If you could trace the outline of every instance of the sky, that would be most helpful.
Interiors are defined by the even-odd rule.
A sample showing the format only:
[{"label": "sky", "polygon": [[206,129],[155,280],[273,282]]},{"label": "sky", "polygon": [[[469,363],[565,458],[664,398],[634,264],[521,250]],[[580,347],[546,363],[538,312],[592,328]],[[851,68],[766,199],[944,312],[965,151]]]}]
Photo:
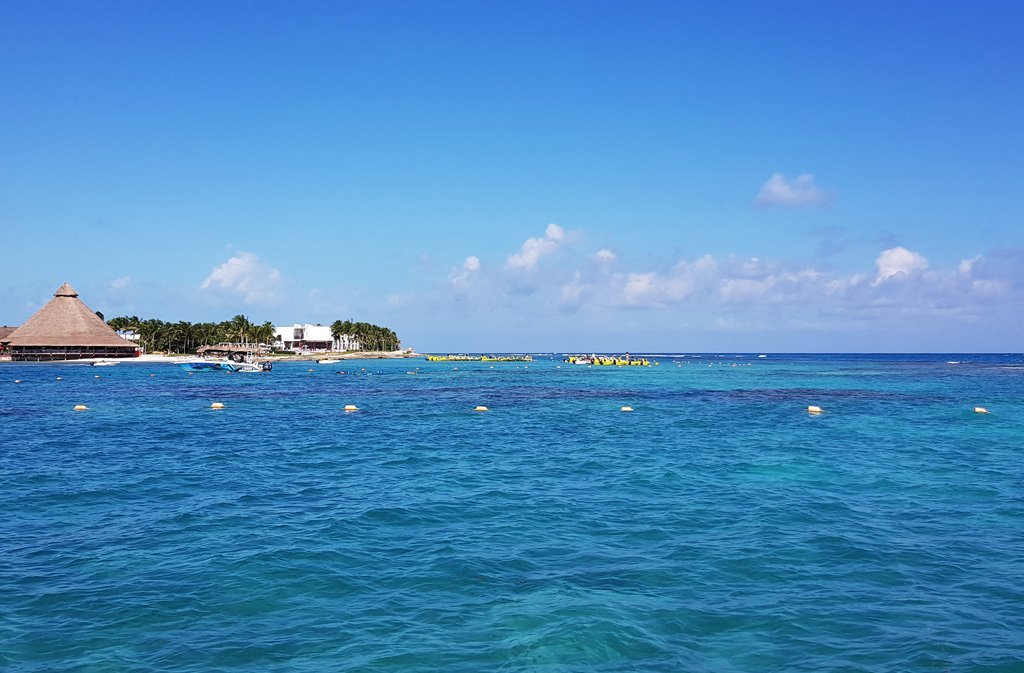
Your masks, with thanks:
[{"label": "sky", "polygon": [[1024,327],[1024,82],[1024,3],[1014,2],[429,2],[41,2],[0,4],[0,324],[19,325],[68,280],[90,307],[106,314],[189,321],[224,320],[242,312],[255,322],[324,323],[350,318],[390,326],[409,347],[424,351],[840,352],[1020,352]]}]

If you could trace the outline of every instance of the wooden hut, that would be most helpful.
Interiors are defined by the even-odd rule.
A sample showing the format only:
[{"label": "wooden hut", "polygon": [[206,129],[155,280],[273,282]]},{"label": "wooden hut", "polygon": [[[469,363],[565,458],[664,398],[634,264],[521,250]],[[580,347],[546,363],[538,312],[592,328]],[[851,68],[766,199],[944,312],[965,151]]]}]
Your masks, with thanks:
[{"label": "wooden hut", "polygon": [[0,338],[5,354],[15,361],[33,361],[70,360],[88,358],[115,358],[136,357],[140,352],[137,345],[122,338],[80,300],[76,291],[65,282],[55,293],[53,298],[22,325],[9,334]]}]

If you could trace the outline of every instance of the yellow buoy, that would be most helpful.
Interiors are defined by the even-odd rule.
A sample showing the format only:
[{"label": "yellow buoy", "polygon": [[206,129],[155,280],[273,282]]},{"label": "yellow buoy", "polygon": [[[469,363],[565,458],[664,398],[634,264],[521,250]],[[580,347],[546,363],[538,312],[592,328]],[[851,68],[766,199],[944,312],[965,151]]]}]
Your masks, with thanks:
[{"label": "yellow buoy", "polygon": [[349,404],[344,406],[344,411],[349,412],[351,412],[358,411],[358,407],[355,405]]},{"label": "yellow buoy", "polygon": [[635,410],[630,406],[622,406],[620,409],[621,412],[632,412]]},{"label": "yellow buoy", "polygon": [[213,409],[224,409],[225,407],[224,403],[219,402],[215,402],[211,404],[210,408]]},{"label": "yellow buoy", "polygon": [[976,413],[983,414],[990,414],[991,412],[987,410],[987,408],[979,406],[975,406],[974,408],[974,412]]},{"label": "yellow buoy", "polygon": [[474,408],[474,411],[479,412],[484,412],[489,411],[488,407],[481,405],[479,405]]},{"label": "yellow buoy", "polygon": [[819,414],[823,412],[823,410],[818,406],[811,405],[807,407],[807,412],[813,414]]},{"label": "yellow buoy", "polygon": [[74,406],[73,410],[77,411],[81,411],[88,410],[87,406],[83,404],[79,404]]}]

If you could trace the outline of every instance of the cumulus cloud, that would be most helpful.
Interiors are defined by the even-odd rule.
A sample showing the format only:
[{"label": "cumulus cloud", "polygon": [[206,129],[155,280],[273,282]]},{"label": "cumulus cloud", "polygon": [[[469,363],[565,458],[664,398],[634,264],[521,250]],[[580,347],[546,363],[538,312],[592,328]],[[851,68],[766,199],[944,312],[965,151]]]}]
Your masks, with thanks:
[{"label": "cumulus cloud", "polygon": [[461,285],[467,283],[474,273],[478,272],[481,268],[481,264],[478,257],[471,255],[466,258],[461,266],[452,270],[449,276],[449,281],[454,285]]},{"label": "cumulus cloud", "polygon": [[240,251],[223,263],[213,268],[199,289],[218,292],[235,297],[240,297],[245,304],[273,304],[279,302],[282,297],[281,288],[282,276],[279,270],[270,266],[254,253]]},{"label": "cumulus cloud", "polygon": [[529,271],[535,268],[541,258],[557,250],[566,239],[566,232],[561,226],[552,223],[547,226],[544,237],[530,238],[523,243],[519,252],[509,255],[506,264],[506,268],[513,270]]},{"label": "cumulus cloud", "polygon": [[928,268],[928,260],[921,255],[900,246],[883,250],[876,260],[878,272],[873,285],[877,285],[887,280],[901,275],[908,276],[914,273]]},{"label": "cumulus cloud", "polygon": [[754,202],[757,207],[765,208],[774,206],[787,207],[799,207],[824,204],[827,199],[826,192],[816,185],[812,174],[802,174],[791,180],[787,180],[782,173],[774,173],[761,187]]},{"label": "cumulus cloud", "polygon": [[981,259],[980,255],[974,257],[969,259],[965,259],[960,262],[958,269],[961,274],[969,274],[975,264]]},{"label": "cumulus cloud", "polygon": [[[1024,303],[1024,249],[999,250],[944,266],[933,266],[922,253],[894,245],[862,258],[859,267],[839,273],[820,262],[711,254],[645,266],[628,265],[610,247],[585,250],[563,243],[576,235],[554,225],[541,237],[528,240],[504,265],[487,265],[472,256],[453,268],[445,296],[463,309],[517,315],[524,311],[558,321],[557,313],[574,315],[579,324],[632,325],[654,320],[683,329],[761,329],[776,331],[842,330],[843,334],[894,329],[899,325],[981,325],[1006,308]],[[558,252],[558,263],[543,256]]]}]

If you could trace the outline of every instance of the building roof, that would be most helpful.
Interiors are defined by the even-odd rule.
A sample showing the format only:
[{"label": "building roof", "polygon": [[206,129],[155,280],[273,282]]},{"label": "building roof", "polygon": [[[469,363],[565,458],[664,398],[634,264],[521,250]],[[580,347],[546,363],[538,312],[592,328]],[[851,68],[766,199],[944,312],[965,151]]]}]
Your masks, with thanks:
[{"label": "building roof", "polygon": [[17,327],[5,326],[0,326],[0,342],[3,342],[4,339],[15,330],[17,329]]},{"label": "building roof", "polygon": [[111,328],[79,299],[76,291],[65,282],[55,293],[53,298],[22,325],[3,337],[3,343],[13,346],[80,346],[135,347],[135,344],[119,337]]}]

